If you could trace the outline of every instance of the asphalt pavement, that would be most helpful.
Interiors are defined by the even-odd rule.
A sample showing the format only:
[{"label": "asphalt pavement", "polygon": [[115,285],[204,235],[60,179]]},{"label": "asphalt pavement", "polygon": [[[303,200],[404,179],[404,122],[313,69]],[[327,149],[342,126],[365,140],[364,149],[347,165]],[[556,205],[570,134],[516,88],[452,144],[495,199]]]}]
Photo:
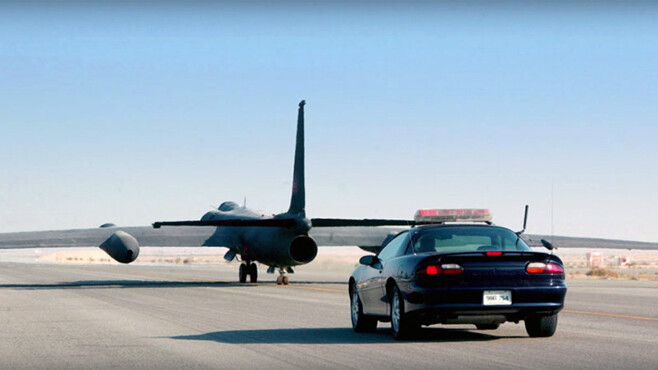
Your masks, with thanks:
[{"label": "asphalt pavement", "polygon": [[558,369],[565,368],[658,368],[658,281],[569,279],[566,309],[560,314],[557,334],[550,338],[529,338],[522,324],[505,323],[496,331],[477,331],[472,325],[425,327],[416,339],[404,342],[392,340],[388,323],[380,323],[377,333],[359,335],[351,330],[345,270],[314,269],[312,264],[291,275],[291,286],[276,286],[273,275],[267,275],[263,267],[259,268],[262,284],[237,284],[237,265],[79,265],[0,263],[0,368],[159,368],[257,368],[261,369],[300,368],[308,369],[337,368],[381,369],[385,368],[464,368],[475,369],[508,368]]}]

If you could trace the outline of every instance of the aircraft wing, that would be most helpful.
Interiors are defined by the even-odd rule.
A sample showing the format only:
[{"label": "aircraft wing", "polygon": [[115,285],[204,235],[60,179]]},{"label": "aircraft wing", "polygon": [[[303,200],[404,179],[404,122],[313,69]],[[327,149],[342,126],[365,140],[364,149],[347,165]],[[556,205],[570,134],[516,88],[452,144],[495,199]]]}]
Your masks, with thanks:
[{"label": "aircraft wing", "polygon": [[[358,246],[367,251],[376,252],[380,249],[383,241],[388,237],[396,234],[405,228],[398,227],[378,227],[357,226],[353,227],[323,227],[313,228],[309,235],[317,242],[318,246]],[[541,239],[551,241],[554,246],[558,248],[616,249],[658,250],[658,243],[622,240],[578,237],[555,236],[531,234],[523,234],[522,237],[531,247],[538,247],[542,248]]]},{"label": "aircraft wing", "polygon": [[575,237],[540,235],[523,234],[522,237],[531,247],[542,247],[541,239],[544,239],[550,242],[557,248],[577,248],[600,249],[627,249],[650,250],[654,250],[658,249],[658,243],[631,241],[624,240],[606,239],[593,238]]},{"label": "aircraft wing", "polygon": [[213,233],[215,228],[189,226],[158,230],[148,225],[141,227],[114,227],[90,229],[82,229],[26,232],[8,233],[0,234],[0,249],[43,248],[88,247],[97,247],[113,234],[118,231],[123,231],[135,237],[138,241],[140,246],[156,246],[160,247],[177,246],[203,246]]},{"label": "aircraft wing", "polygon": [[[141,246],[147,247],[151,246],[164,247],[172,246],[193,247],[204,246],[212,238],[212,246],[236,247],[235,242],[229,238],[221,240],[220,235],[215,233],[216,227],[200,226],[181,226],[173,228],[154,229],[151,225],[140,227],[114,227],[104,228],[6,233],[0,234],[0,249],[43,248],[87,247],[97,247],[114,233],[120,230],[128,233],[136,238]],[[384,227],[355,226],[351,227],[322,227],[314,228],[310,231],[310,235],[319,246],[358,246],[372,248],[378,248],[388,236],[395,234],[403,229],[399,227]],[[541,238],[552,242],[558,248],[622,249],[658,250],[658,243],[643,242],[607,239],[524,234],[523,238],[533,247],[541,247]]]},{"label": "aircraft wing", "polygon": [[395,235],[404,228],[376,227],[321,227],[311,229],[309,234],[316,242],[318,246],[349,246],[372,247],[380,247],[385,239],[390,235]]},{"label": "aircraft wing", "polygon": [[[141,227],[117,227],[103,228],[21,232],[0,234],[0,249],[51,248],[82,247],[97,247],[115,232],[121,230],[135,237],[138,241],[140,246],[152,247],[194,247],[203,246],[212,236],[213,246],[220,244],[227,247],[234,247],[232,240],[221,241],[216,239],[215,227],[199,226],[181,226],[173,228],[156,229],[150,226]],[[324,227],[311,230],[310,235],[319,246],[367,246],[371,247],[380,246],[387,236],[399,232],[402,228],[372,227]]]}]

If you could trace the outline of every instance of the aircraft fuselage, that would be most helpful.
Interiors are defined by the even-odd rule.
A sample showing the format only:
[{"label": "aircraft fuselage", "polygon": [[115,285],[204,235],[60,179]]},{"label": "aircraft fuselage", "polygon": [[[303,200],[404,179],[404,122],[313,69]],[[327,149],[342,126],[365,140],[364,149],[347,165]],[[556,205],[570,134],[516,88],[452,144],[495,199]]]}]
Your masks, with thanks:
[{"label": "aircraft fuselage", "polygon": [[216,210],[208,212],[202,217],[201,221],[220,220],[234,220],[238,219],[251,220],[261,220],[282,218],[286,219],[295,218],[297,225],[293,227],[265,227],[259,226],[233,227],[229,226],[217,227],[212,235],[205,241],[204,246],[221,246],[228,247],[240,255],[244,261],[257,261],[269,266],[282,267],[296,266],[311,262],[317,254],[317,244],[307,235],[310,228],[309,220],[284,213],[277,215],[270,215],[243,207],[239,207],[233,203],[225,202]]}]

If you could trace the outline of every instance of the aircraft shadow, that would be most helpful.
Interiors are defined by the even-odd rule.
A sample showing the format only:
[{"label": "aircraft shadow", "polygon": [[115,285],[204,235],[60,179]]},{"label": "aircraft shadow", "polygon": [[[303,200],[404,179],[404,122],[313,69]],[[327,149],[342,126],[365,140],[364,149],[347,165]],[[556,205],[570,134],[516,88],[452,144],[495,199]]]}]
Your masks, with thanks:
[{"label": "aircraft shadow", "polygon": [[243,287],[256,287],[256,284],[248,284],[233,282],[211,281],[158,281],[136,280],[91,280],[87,281],[81,281],[54,283],[30,284],[0,284],[0,289],[36,290],[63,289],[104,289],[127,288],[161,288],[206,287],[232,287],[236,286]]},{"label": "aircraft shadow", "polygon": [[[83,281],[62,282],[54,283],[7,284],[0,284],[0,289],[33,290],[80,289],[104,289],[127,288],[175,288],[198,287],[240,287],[275,286],[276,281],[264,281],[256,284],[220,281],[161,281],[139,280],[87,280]],[[336,285],[346,285],[346,282],[323,282],[303,281],[301,282],[293,282],[292,285],[321,285],[325,284]]]},{"label": "aircraft shadow", "polygon": [[[376,343],[387,343],[398,342],[391,336],[390,329],[382,328],[373,333],[356,333],[350,328],[295,328],[289,329],[239,330],[210,332],[205,334],[184,336],[175,336],[170,339],[183,340],[212,341],[221,343],[238,344],[351,344]],[[421,329],[414,338],[403,342],[463,342],[488,341],[512,337],[508,336],[498,336],[461,329],[451,329],[430,327]]]},{"label": "aircraft shadow", "polygon": [[[347,289],[348,282],[346,281],[291,281],[290,284],[293,285],[345,285]],[[265,282],[263,283],[267,283],[269,282]]]}]

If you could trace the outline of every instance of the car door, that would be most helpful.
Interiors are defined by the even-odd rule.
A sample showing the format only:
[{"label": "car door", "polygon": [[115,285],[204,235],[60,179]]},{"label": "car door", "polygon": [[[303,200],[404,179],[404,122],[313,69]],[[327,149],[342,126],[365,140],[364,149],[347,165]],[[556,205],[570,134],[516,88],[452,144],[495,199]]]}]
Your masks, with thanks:
[{"label": "car door", "polygon": [[386,290],[385,285],[389,275],[383,272],[386,271],[385,267],[392,262],[391,260],[403,254],[409,242],[409,231],[403,231],[391,240],[387,244],[378,254],[375,262],[368,267],[367,272],[367,279],[364,280],[363,288],[360,288],[365,312],[377,315],[387,315],[388,311],[388,302],[386,298]]}]

